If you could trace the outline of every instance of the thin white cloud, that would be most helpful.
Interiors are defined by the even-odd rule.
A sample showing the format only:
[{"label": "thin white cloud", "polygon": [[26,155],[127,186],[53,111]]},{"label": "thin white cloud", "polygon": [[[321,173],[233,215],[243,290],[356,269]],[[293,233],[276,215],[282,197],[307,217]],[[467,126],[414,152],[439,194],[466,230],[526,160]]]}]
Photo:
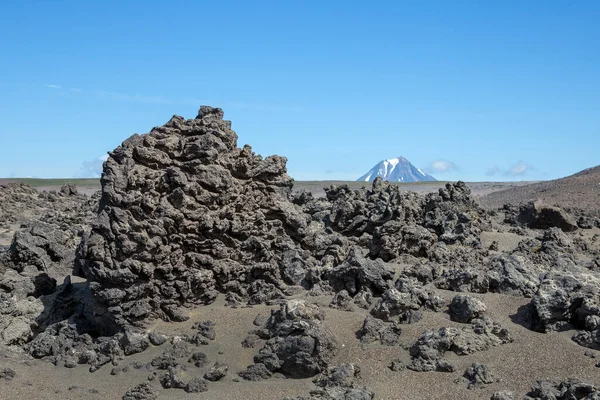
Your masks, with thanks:
[{"label": "thin white cloud", "polygon": [[459,169],[457,165],[453,162],[448,160],[441,159],[437,159],[432,162],[426,169],[429,173],[442,173],[451,172],[455,171]]},{"label": "thin white cloud", "polygon": [[53,84],[47,84],[45,85],[44,86],[51,89],[62,89],[62,86],[61,85]]},{"label": "thin white cloud", "polygon": [[515,164],[512,165],[509,169],[504,172],[504,175],[509,176],[522,176],[526,174],[533,169],[530,165],[522,161],[520,161]]},{"label": "thin white cloud", "polygon": [[103,164],[108,158],[107,154],[96,158],[96,159],[84,161],[80,169],[76,172],[75,177],[80,178],[100,178],[103,171]]}]

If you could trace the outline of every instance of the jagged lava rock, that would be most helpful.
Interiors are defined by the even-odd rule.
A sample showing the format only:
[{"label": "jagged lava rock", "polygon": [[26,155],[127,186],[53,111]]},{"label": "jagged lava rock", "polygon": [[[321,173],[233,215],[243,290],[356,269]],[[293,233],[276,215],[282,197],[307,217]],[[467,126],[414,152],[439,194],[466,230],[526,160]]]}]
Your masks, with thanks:
[{"label": "jagged lava rock", "polygon": [[302,378],[311,377],[325,370],[336,352],[338,346],[332,333],[323,323],[323,313],[317,305],[307,303],[301,300],[290,300],[281,305],[280,310],[274,310],[264,328],[257,331],[258,335],[267,340],[264,346],[254,358],[255,363],[262,364],[270,371],[274,373],[281,373],[292,378]]},{"label": "jagged lava rock", "polygon": [[213,302],[218,292],[235,293],[252,302],[261,302],[281,295],[280,254],[287,250],[294,250],[305,260],[307,254],[288,235],[306,223],[305,217],[289,199],[293,180],[286,173],[286,159],[278,156],[263,158],[254,154],[249,146],[237,149],[237,137],[229,121],[224,121],[222,109],[202,106],[196,119],[186,120],[176,115],[163,126],[154,128],[149,134],[132,136],[110,154],[104,166],[99,214],[81,252],[80,274],[89,280],[98,324],[113,329],[127,324],[142,326],[147,319],[158,317],[167,320],[186,320],[180,306]]}]

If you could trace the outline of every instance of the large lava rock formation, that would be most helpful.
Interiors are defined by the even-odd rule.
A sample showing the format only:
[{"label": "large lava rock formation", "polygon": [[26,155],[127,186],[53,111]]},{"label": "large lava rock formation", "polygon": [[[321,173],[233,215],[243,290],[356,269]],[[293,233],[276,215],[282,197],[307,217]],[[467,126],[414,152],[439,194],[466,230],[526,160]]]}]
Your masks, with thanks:
[{"label": "large lava rock formation", "polygon": [[202,106],[196,119],[187,120],[175,115],[169,122],[145,135],[134,135],[113,151],[104,166],[99,216],[82,250],[79,273],[89,279],[95,314],[111,326],[118,326],[127,323],[138,325],[150,316],[170,320],[186,319],[178,307],[188,304],[213,302],[218,292],[235,293],[244,298],[262,296],[262,292],[279,292],[282,282],[277,255],[292,250],[303,251],[291,237],[306,218],[288,199],[292,189],[292,180],[286,173],[286,159],[275,155],[265,158],[255,155],[249,146],[237,149],[237,137],[229,121],[224,121],[222,109]]}]

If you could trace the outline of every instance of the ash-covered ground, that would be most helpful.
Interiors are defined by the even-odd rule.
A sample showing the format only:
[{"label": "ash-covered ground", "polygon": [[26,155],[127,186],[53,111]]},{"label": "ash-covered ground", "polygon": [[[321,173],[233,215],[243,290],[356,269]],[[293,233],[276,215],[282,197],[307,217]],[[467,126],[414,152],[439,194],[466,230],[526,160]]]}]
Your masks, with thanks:
[{"label": "ash-covered ground", "polygon": [[[66,185],[56,191],[42,191],[14,183],[0,186],[0,314],[0,394],[7,399],[87,398],[94,399],[353,399],[600,399],[600,219],[594,207],[600,181],[593,170],[577,181],[577,204],[552,203],[551,190],[560,191],[564,180],[535,195],[535,184],[494,192],[503,185],[451,183],[417,192],[378,180],[365,189],[336,184],[315,192],[300,190],[286,172],[284,156],[258,157],[249,146],[237,148],[237,137],[220,109],[202,106],[196,119],[176,117],[145,135],[134,135],[112,152],[104,167],[101,192],[80,194],[75,186]],[[485,190],[475,197],[470,187]]]}]

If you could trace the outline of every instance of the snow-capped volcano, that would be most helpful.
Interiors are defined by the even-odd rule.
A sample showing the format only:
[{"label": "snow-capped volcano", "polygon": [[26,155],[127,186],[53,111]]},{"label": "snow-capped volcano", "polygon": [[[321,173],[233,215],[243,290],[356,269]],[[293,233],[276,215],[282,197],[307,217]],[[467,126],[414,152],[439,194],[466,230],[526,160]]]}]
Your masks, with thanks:
[{"label": "snow-capped volcano", "polygon": [[384,181],[403,182],[436,181],[436,179],[430,175],[427,174],[420,169],[411,164],[405,157],[398,157],[391,159],[383,160],[377,164],[368,172],[364,175],[360,177],[357,181],[374,181],[376,177],[381,177]]}]

